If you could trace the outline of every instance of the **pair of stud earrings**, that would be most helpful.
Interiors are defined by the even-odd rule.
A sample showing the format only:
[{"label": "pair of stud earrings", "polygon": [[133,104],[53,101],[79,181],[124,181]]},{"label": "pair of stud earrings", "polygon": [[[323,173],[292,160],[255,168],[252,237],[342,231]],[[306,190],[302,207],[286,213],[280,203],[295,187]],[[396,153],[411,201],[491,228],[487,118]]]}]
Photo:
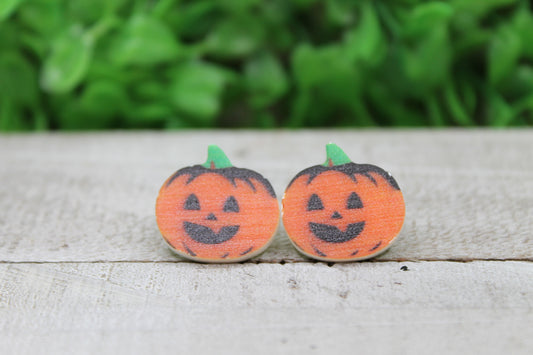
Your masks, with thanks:
[{"label": "pair of stud earrings", "polygon": [[[297,174],[288,185],[282,200],[283,209],[282,220],[286,231],[293,245],[306,256],[323,261],[351,261],[368,259],[385,251],[402,229],[405,213],[405,206],[402,193],[396,181],[389,173],[374,165],[353,163],[336,144],[326,144],[327,158],[324,164],[310,167]],[[156,203],[156,217],[160,232],[171,249],[180,256],[200,262],[236,262],[248,259],[261,253],[269,246],[278,227],[279,217],[279,204],[270,182],[257,172],[247,169],[234,167],[219,147],[211,145],[208,149],[208,157],[206,163],[180,169],[166,180],[160,190]]]}]

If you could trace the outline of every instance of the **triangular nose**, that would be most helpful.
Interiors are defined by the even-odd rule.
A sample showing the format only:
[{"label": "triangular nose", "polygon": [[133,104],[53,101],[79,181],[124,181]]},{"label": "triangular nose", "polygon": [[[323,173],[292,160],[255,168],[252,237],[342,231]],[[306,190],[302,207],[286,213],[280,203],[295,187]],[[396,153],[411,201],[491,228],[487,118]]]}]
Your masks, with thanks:
[{"label": "triangular nose", "polygon": [[215,217],[214,213],[210,213],[206,218],[206,220],[217,220],[216,215]]},{"label": "triangular nose", "polygon": [[332,214],[331,218],[334,219],[341,219],[342,217],[342,215],[337,211],[336,211]]}]

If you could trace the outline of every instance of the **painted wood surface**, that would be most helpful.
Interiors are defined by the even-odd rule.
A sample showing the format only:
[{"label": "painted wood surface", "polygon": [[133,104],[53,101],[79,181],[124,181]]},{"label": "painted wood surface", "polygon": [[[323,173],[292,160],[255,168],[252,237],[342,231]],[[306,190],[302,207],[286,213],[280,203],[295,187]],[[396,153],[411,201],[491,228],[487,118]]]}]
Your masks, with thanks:
[{"label": "painted wood surface", "polygon": [[[234,354],[311,353],[362,353],[389,354],[439,353],[532,354],[533,341],[533,131],[422,131],[308,131],[298,132],[212,131],[169,133],[126,133],[0,136],[0,354],[147,353],[229,353]],[[387,253],[369,262],[330,265],[302,258],[290,245],[281,227],[271,248],[250,262],[232,265],[207,265],[184,262],[168,250],[160,236],[154,218],[155,197],[163,181],[176,169],[205,161],[206,144],[219,144],[237,166],[255,169],[271,181],[280,199],[288,180],[304,167],[324,162],[324,143],[336,141],[356,162],[377,164],[393,174],[402,188],[407,206],[406,223],[396,243]]]},{"label": "painted wood surface", "polygon": [[[323,162],[325,156],[324,145],[329,141],[338,142],[355,162],[376,164],[391,172],[396,178],[405,196],[407,213],[403,229],[396,243],[380,260],[469,260],[474,259],[533,260],[533,130],[518,131],[349,131],[271,132],[236,131],[216,132],[85,134],[18,136],[0,136],[0,261],[177,261],[176,256],[169,251],[161,240],[154,217],[155,199],[162,182],[178,168],[205,161],[207,144],[215,143],[223,148],[235,165],[258,171],[271,181],[279,198],[292,177],[304,167]],[[299,261],[306,260],[295,251],[281,227],[275,242],[265,253],[254,260],[260,262]]]},{"label": "painted wood surface", "polygon": [[383,262],[327,265],[323,263],[204,265],[185,263],[100,263],[3,264],[0,268],[0,354],[78,353],[130,354],[134,353],[293,354],[311,353],[436,354],[443,353],[528,354],[533,347],[531,328],[533,321],[533,270],[529,262],[494,262],[477,261],[468,263],[448,262]]}]

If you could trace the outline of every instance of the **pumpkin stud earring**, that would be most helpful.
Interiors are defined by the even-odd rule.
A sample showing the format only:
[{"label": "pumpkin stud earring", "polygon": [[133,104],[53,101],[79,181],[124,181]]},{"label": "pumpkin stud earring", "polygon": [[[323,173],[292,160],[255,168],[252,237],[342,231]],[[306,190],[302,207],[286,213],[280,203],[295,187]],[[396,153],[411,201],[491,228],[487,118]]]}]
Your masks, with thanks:
[{"label": "pumpkin stud earring", "polygon": [[297,174],[288,185],[283,198],[283,223],[290,240],[300,252],[312,258],[325,261],[350,261],[367,259],[382,253],[389,247],[402,228],[405,214],[405,206],[402,193],[396,181],[389,173],[374,165],[353,163],[337,145],[331,143],[326,145],[327,159],[324,164],[310,167]]},{"label": "pumpkin stud earring", "polygon": [[208,157],[206,163],[180,169],[166,180],[160,190],[156,203],[156,217],[158,226],[164,239],[175,253],[186,258],[202,262],[236,262],[245,260],[257,255],[266,249],[271,242],[279,221],[279,205],[274,191],[269,181],[255,171],[234,167],[224,153],[219,147],[212,145],[208,147]]}]

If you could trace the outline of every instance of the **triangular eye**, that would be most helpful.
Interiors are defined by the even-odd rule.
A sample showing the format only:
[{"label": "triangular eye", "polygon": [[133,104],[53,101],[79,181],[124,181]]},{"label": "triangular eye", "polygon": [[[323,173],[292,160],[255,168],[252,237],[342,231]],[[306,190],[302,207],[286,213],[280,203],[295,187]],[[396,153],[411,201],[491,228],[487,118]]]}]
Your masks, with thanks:
[{"label": "triangular eye", "polygon": [[363,204],[359,196],[354,192],[352,192],[348,198],[347,203],[347,209],[356,209],[363,208]]},{"label": "triangular eye", "polygon": [[320,198],[317,194],[312,194],[308,201],[307,208],[308,211],[319,210],[323,210],[324,208],[323,204]]},{"label": "triangular eye", "polygon": [[194,194],[190,194],[186,200],[184,205],[184,209],[187,210],[200,210],[200,204],[198,199],[196,195]]},{"label": "triangular eye", "polygon": [[223,211],[226,212],[239,212],[239,206],[235,197],[231,196],[229,197],[228,197],[224,204]]}]

